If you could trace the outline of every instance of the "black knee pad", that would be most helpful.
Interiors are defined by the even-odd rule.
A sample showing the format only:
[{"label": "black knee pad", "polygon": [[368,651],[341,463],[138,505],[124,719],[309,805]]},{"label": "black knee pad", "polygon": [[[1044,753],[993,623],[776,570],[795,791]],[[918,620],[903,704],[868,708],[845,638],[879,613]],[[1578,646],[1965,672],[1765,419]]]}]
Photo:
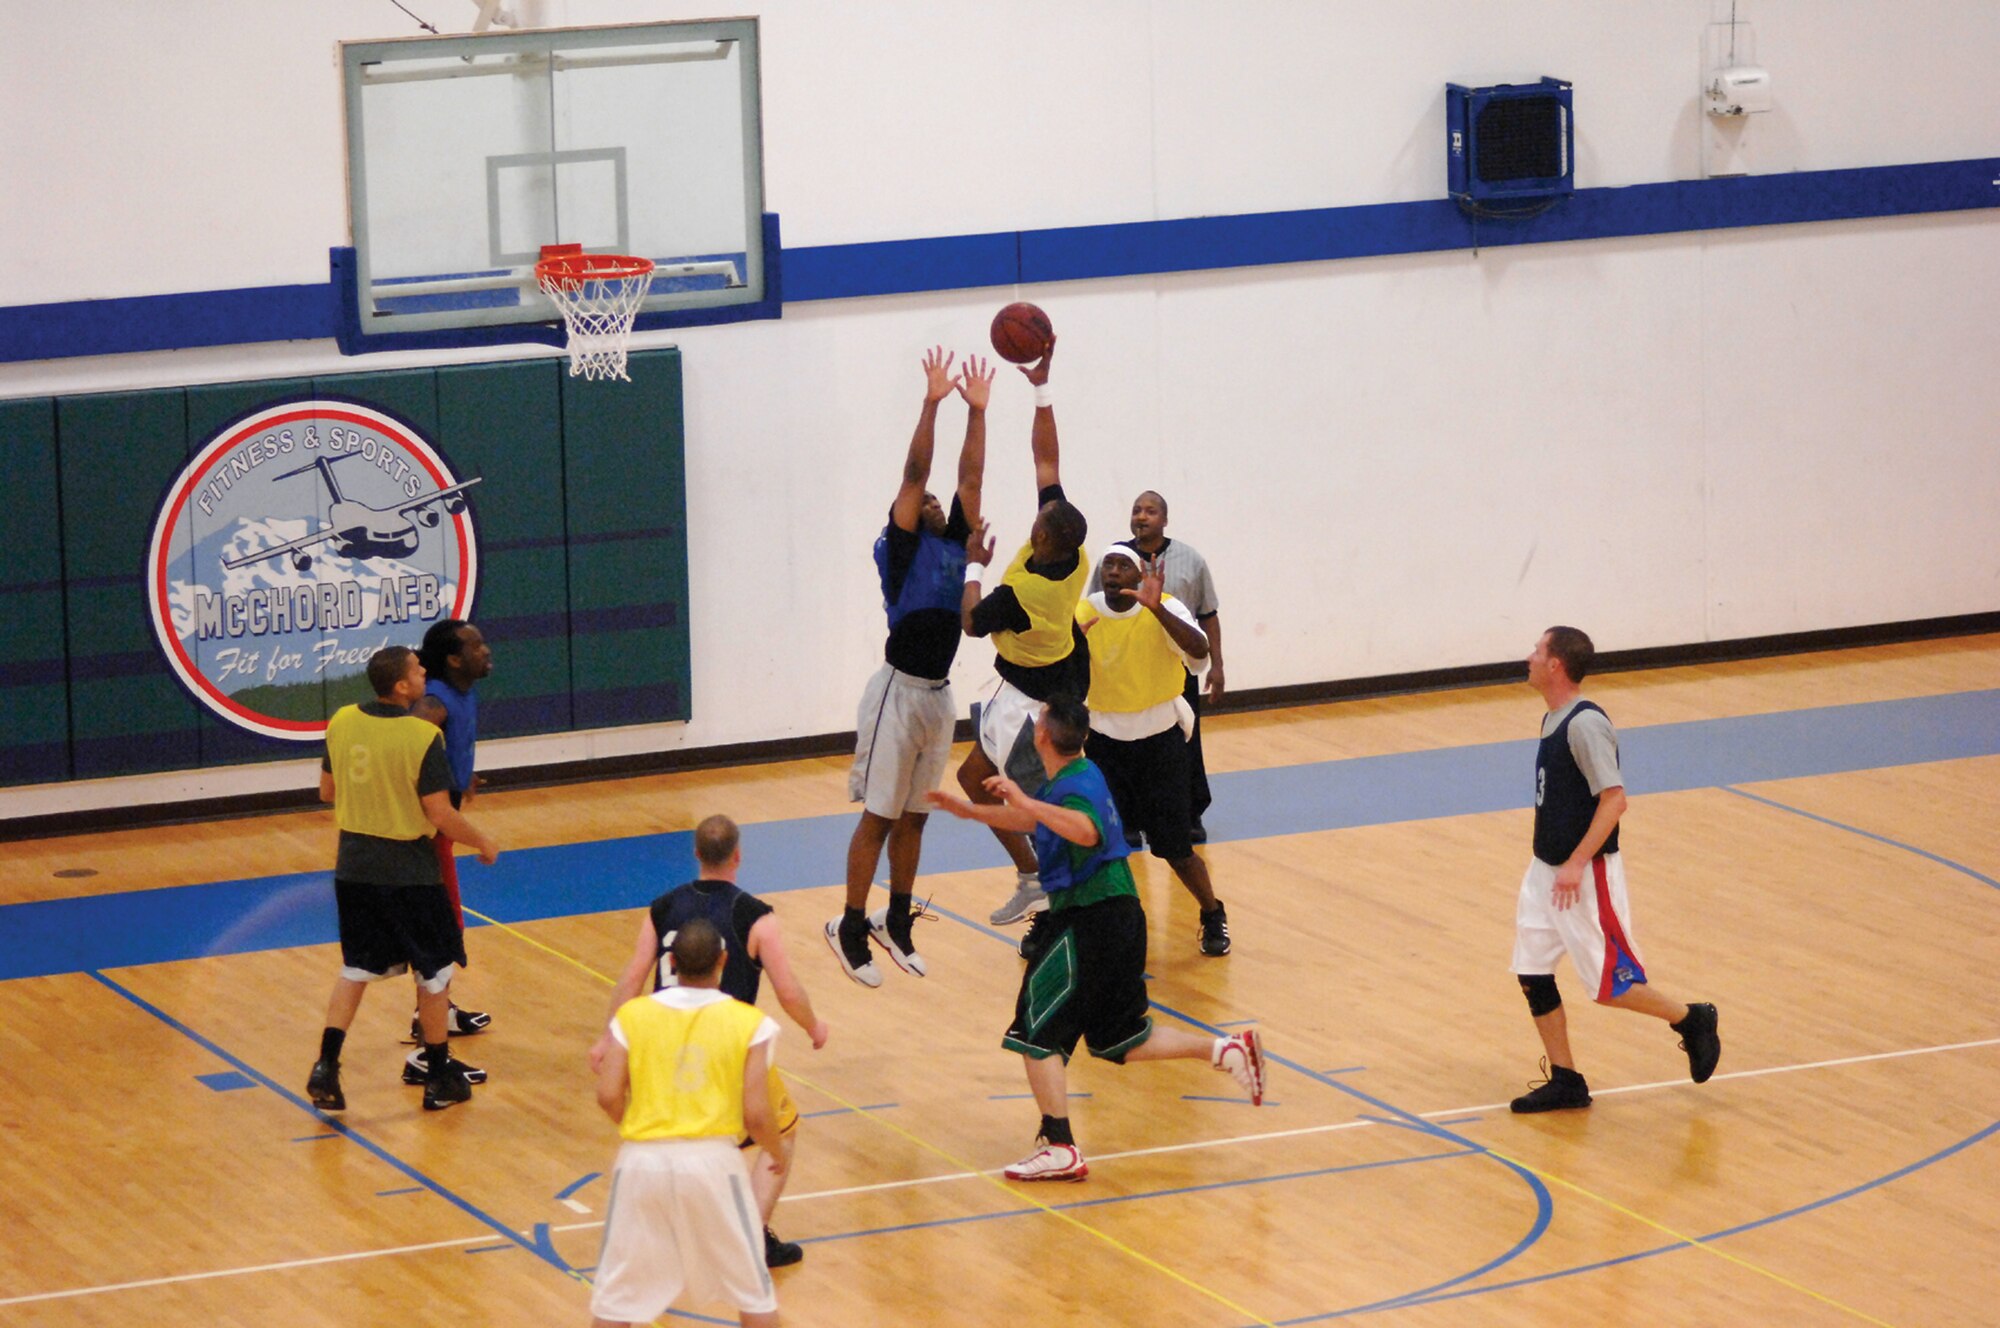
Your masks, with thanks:
[{"label": "black knee pad", "polygon": [[1562,1001],[1555,979],[1552,975],[1517,975],[1532,1015],[1538,1018],[1561,1007]]}]

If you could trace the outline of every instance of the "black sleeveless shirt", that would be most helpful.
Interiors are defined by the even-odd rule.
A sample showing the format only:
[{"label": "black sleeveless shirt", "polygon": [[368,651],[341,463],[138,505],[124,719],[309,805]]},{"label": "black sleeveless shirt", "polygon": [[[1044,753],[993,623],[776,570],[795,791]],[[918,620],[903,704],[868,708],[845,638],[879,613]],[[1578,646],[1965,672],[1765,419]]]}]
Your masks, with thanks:
[{"label": "black sleeveless shirt", "polygon": [[[1540,740],[1536,761],[1536,792],[1533,854],[1538,860],[1558,867],[1569,859],[1587,833],[1598,806],[1598,796],[1591,793],[1587,778],[1573,755],[1568,738],[1569,725],[1585,710],[1605,714],[1594,702],[1579,700],[1556,728]],[[1616,826],[1598,852],[1603,855],[1620,851]]]},{"label": "black sleeveless shirt", "polygon": [[752,925],[773,911],[770,906],[727,881],[696,880],[663,894],[650,905],[650,913],[660,947],[654,990],[667,986],[671,977],[667,950],[679,928],[695,918],[706,919],[719,931],[727,950],[719,990],[748,1004],[756,1004],[761,982],[761,965],[748,954],[747,938]]}]

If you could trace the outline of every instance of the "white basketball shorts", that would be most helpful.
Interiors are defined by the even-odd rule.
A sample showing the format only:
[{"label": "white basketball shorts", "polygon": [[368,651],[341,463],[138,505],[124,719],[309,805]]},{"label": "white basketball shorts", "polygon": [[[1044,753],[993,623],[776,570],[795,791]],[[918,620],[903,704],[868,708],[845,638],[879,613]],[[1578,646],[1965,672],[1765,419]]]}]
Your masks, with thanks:
[{"label": "white basketball shorts", "polygon": [[1554,906],[1553,895],[1556,867],[1532,858],[1517,897],[1516,934],[1511,971],[1522,976],[1554,974],[1556,964],[1566,953],[1581,979],[1590,985],[1595,1001],[1621,995],[1633,985],[1647,982],[1632,932],[1622,854],[1595,857],[1586,868],[1577,901],[1560,912]]},{"label": "white basketball shorts", "polygon": [[956,719],[955,701],[949,682],[926,679],[903,673],[885,663],[869,681],[857,714],[857,748],[849,779],[849,799],[862,802],[868,812],[892,821],[906,812],[930,812],[924,795],[938,788],[949,758]]},{"label": "white basketball shorts", "polygon": [[626,1142],[619,1152],[611,1178],[611,1192],[591,1304],[592,1314],[605,1320],[649,1323],[680,1299],[690,1306],[724,1303],[743,1313],[775,1313],[778,1303],[765,1261],[762,1224],[745,1162],[734,1138]]}]

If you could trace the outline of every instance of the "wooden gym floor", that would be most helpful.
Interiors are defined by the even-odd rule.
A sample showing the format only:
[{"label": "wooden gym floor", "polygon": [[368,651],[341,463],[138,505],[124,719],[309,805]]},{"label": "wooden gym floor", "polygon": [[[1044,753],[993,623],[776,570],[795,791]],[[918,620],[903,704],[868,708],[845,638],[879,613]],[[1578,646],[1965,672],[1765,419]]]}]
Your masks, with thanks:
[{"label": "wooden gym floor", "polygon": [[[398,1078],[410,993],[390,983],[366,1001],[344,1056],[350,1108],[335,1124],[302,1101],[337,951],[327,942],[328,812],[0,845],[0,1322],[25,1325],[390,1324],[421,1317],[499,1324],[582,1323],[615,1132],[594,1108],[584,1059],[646,899],[692,874],[685,830],[714,810],[745,824],[746,885],[773,897],[793,956],[834,1036],[818,1054],[787,1021],[780,1056],[807,1121],[777,1229],[808,1256],[778,1277],[783,1314],[796,1325],[977,1321],[1214,1326],[1308,1323],[1353,1315],[1404,1327],[1634,1320],[1653,1325],[1990,1325],[2000,1298],[2000,1007],[1991,990],[2000,952],[2000,636],[1607,676],[1589,686],[1621,727],[1632,806],[1624,830],[1639,945],[1659,989],[1720,1006],[1724,1055],[1717,1078],[1697,1088],[1664,1025],[1588,1004],[1571,972],[1560,974],[1578,1055],[1598,1100],[1590,1111],[1517,1119],[1504,1105],[1534,1077],[1539,1045],[1508,966],[1514,892],[1527,854],[1535,695],[1517,685],[1217,718],[1205,734],[1217,794],[1208,856],[1237,941],[1227,960],[1196,954],[1194,907],[1160,864],[1140,857],[1158,1019],[1211,1030],[1257,1022],[1276,1061],[1262,1110],[1202,1066],[1073,1064],[1074,1124],[1093,1173],[1081,1186],[1011,1186],[996,1171],[1028,1150],[1037,1120],[1016,1058],[998,1048],[1019,970],[1006,931],[982,923],[1012,881],[990,839],[936,818],[922,882],[941,916],[917,931],[932,974],[866,991],[843,978],[817,931],[836,912],[848,818],[844,761],[825,760],[486,795],[472,810],[509,849],[492,870],[465,863],[473,962],[457,993],[496,1024],[457,1050],[493,1074],[471,1105],[428,1118]],[[734,1321],[711,1305],[666,1321]]]}]

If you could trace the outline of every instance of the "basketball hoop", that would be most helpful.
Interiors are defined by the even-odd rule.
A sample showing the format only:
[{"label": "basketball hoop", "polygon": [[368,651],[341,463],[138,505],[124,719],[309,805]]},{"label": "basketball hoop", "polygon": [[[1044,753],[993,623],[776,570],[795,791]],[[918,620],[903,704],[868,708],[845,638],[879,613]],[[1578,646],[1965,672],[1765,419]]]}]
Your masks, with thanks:
[{"label": "basketball hoop", "polygon": [[569,373],[591,380],[613,378],[630,381],[625,367],[633,322],[651,284],[655,265],[651,260],[634,256],[583,253],[580,244],[543,246],[535,271],[538,285],[561,312],[568,331]]}]

